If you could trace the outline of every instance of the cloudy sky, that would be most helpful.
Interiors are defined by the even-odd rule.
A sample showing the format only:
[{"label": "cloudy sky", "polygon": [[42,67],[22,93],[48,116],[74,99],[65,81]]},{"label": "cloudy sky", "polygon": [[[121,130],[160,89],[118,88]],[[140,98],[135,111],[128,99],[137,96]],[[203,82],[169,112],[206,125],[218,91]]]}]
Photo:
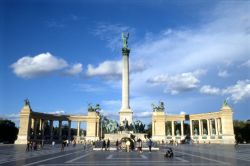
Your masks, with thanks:
[{"label": "cloudy sky", "polygon": [[19,112],[23,105],[24,99],[28,98],[34,111],[43,112],[56,112],[68,114],[86,114],[88,103],[100,104],[103,113],[111,118],[118,118],[118,113],[121,107],[121,49],[122,45],[121,32],[129,32],[130,61],[130,99],[131,107],[134,113],[134,119],[139,119],[147,123],[150,122],[152,109],[150,104],[164,101],[167,114],[178,114],[182,113],[191,114],[215,111],[219,111],[224,100],[227,99],[234,112],[234,119],[250,119],[250,1],[243,0],[207,1],[199,0],[183,1],[179,0],[171,1],[156,0],[152,1],[132,0],[122,1],[108,0],[104,2],[95,0],[51,1],[47,0],[39,1],[26,0],[22,1],[12,0],[2,0],[0,6],[0,116],[17,121]]}]

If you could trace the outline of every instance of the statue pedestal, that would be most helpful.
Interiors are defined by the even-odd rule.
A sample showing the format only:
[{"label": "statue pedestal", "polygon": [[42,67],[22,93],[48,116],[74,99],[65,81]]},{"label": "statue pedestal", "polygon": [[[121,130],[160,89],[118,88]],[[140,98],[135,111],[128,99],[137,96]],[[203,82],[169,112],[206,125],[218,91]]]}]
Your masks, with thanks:
[{"label": "statue pedestal", "polygon": [[147,135],[146,133],[126,133],[126,131],[124,131],[120,133],[106,134],[105,135],[104,139],[106,140],[108,139],[112,142],[114,142],[118,140],[119,142],[122,138],[126,137],[130,138],[131,134],[133,134],[135,136],[135,140],[139,139],[139,138],[143,141],[147,140],[145,139],[145,135]]}]

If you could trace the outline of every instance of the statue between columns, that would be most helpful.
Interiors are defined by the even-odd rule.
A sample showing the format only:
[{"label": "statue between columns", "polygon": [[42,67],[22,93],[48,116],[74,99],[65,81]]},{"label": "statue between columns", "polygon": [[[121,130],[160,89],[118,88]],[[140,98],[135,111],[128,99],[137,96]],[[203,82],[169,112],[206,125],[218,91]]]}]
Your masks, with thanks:
[{"label": "statue between columns", "polygon": [[154,104],[152,104],[153,112],[164,112],[165,111],[164,102],[159,102],[159,105],[157,106]]},{"label": "statue between columns", "polygon": [[100,110],[101,109],[99,104],[96,104],[96,106],[92,106],[91,104],[88,104],[88,112],[96,112]]},{"label": "statue between columns", "polygon": [[127,48],[128,47],[128,43],[129,33],[123,33],[122,31],[122,38],[123,44],[123,48]]}]

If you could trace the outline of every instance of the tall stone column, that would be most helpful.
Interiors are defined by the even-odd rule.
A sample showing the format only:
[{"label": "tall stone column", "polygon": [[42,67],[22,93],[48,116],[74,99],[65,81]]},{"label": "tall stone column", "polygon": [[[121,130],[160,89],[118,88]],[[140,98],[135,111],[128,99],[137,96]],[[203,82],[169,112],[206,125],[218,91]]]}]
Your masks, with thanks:
[{"label": "tall stone column", "polygon": [[70,141],[71,137],[71,121],[69,119],[68,124],[68,138]]},{"label": "tall stone column", "polygon": [[125,37],[122,33],[122,36],[124,44],[122,50],[122,86],[122,106],[120,112],[119,111],[120,117],[120,124],[123,124],[124,121],[127,121],[128,123],[128,125],[132,123],[132,113],[133,115],[131,108],[130,110],[129,99],[129,57],[130,49],[127,48],[128,33]]},{"label": "tall stone column", "polygon": [[181,120],[181,136],[184,136],[184,129],[183,120]]}]

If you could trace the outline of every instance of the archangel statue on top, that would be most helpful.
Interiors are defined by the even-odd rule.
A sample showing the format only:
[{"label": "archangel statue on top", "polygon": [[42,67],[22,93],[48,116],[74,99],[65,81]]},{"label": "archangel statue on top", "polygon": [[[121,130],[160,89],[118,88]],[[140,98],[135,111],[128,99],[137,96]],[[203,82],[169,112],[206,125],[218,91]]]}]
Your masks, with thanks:
[{"label": "archangel statue on top", "polygon": [[128,48],[128,43],[129,33],[122,33],[123,49],[124,48]]}]

